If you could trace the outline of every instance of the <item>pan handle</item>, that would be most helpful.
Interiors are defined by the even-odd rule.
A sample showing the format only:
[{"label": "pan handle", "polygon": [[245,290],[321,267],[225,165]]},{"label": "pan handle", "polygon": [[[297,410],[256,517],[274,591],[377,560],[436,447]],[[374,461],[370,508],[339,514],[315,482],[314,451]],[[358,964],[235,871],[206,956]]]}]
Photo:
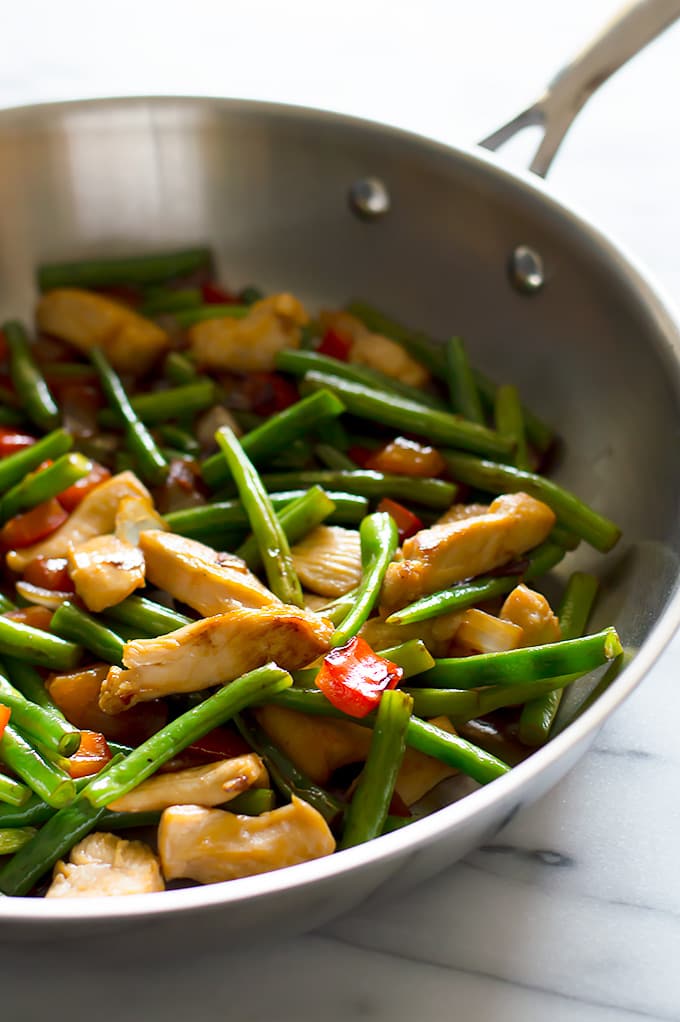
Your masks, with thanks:
[{"label": "pan handle", "polygon": [[544,129],[542,139],[529,168],[539,176],[545,177],[560,145],[577,114],[597,88],[625,63],[642,49],[680,16],[680,0],[638,0],[623,9],[602,31],[596,38],[556,75],[540,98],[517,116],[482,141],[481,146],[494,151],[524,128],[538,125]]}]

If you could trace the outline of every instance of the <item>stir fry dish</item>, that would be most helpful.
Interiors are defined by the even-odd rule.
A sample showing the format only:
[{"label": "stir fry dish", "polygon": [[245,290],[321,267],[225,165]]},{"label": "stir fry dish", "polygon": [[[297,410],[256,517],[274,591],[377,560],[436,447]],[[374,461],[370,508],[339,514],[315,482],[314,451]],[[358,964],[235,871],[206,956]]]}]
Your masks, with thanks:
[{"label": "stir fry dish", "polygon": [[523,405],[512,383],[497,385],[472,368],[460,338],[439,344],[359,301],[335,310],[310,310],[291,293],[231,292],[217,283],[209,250],[195,249],[152,256],[42,266],[34,327],[5,321],[0,334],[0,894],[57,898],[134,894],[249,877],[328,855],[409,825],[434,807],[426,796],[441,784],[439,806],[501,777],[561,728],[560,700],[567,685],[601,667],[605,686],[622,658],[615,628],[587,633],[598,584],[594,576],[578,572],[547,581],[555,606],[542,591],[550,571],[582,541],[605,554],[620,539],[617,526],[541,473],[555,440],[551,428]]}]

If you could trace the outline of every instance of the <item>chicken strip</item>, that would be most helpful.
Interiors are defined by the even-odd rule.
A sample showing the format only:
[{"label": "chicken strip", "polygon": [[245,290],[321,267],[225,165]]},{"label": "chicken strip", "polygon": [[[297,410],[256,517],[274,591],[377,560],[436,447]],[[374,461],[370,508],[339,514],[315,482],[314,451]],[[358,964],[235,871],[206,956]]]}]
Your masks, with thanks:
[{"label": "chicken strip", "polygon": [[315,614],[284,605],[256,609],[242,608],[194,622],[163,636],[126,642],[122,660],[127,670],[111,667],[100,692],[100,708],[108,713],[117,713],[137,703],[171,694],[197,691],[230,681],[272,660],[286,670],[295,670],[308,664],[328,650],[333,629],[332,624]]},{"label": "chicken strip", "polygon": [[107,808],[116,812],[143,812],[163,810],[171,806],[191,804],[206,807],[214,807],[229,801],[252,787],[266,787],[269,776],[260,757],[252,753],[174,772],[158,773],[143,782],[127,794],[111,803]]},{"label": "chicken strip", "polygon": [[145,586],[144,557],[138,548],[111,535],[102,535],[70,548],[68,555],[69,572],[77,593],[90,611],[100,612],[122,601],[136,589]]},{"label": "chicken strip", "polygon": [[561,633],[559,621],[545,596],[530,589],[525,584],[520,584],[507,596],[499,615],[502,620],[510,622],[523,629],[523,636],[521,645],[526,646],[545,644],[561,640]]},{"label": "chicken strip", "polygon": [[349,361],[356,364],[363,365],[415,387],[422,387],[430,380],[429,374],[423,366],[408,355],[403,346],[383,335],[370,331],[359,319],[347,312],[325,310],[320,313],[319,320],[323,331],[330,329],[351,343]]},{"label": "chicken strip", "polygon": [[155,508],[152,501],[149,497],[135,496],[128,496],[121,500],[115,517],[114,532],[119,539],[134,546],[138,546],[140,537],[143,532],[150,530],[167,530],[168,526]]},{"label": "chicken strip", "polygon": [[362,573],[360,540],[358,531],[335,526],[318,525],[304,539],[292,547],[291,552],[296,573],[304,586],[315,593],[328,597],[342,596],[360,584]]},{"label": "chicken strip", "polygon": [[387,615],[425,595],[439,591],[465,579],[477,576],[506,564],[543,542],[554,525],[556,515],[547,505],[522,492],[499,496],[493,501],[486,513],[435,526],[418,532],[403,544],[403,561],[393,563],[388,567],[381,596],[381,613]]},{"label": "chicken strip", "polygon": [[283,348],[298,348],[301,340],[301,327],[309,323],[309,317],[303,305],[291,294],[283,293],[271,295],[253,304],[246,316],[240,319],[228,316],[204,321],[196,324],[189,329],[189,339],[192,352],[198,365],[213,370],[248,372],[274,369],[276,356]]},{"label": "chicken strip", "polygon": [[44,897],[52,898],[117,896],[157,892],[165,889],[158,861],[151,848],[142,842],[125,840],[110,833],[97,832],[89,835],[72,848],[69,862],[59,861],[54,868],[52,883]]},{"label": "chicken strip", "polygon": [[164,810],[158,830],[158,843],[163,872],[167,880],[185,878],[204,883],[212,883],[257,875],[331,854],[335,849],[335,841],[325,820],[312,806],[293,795],[291,804],[253,817],[241,816],[217,809],[206,809],[196,806],[177,806]]},{"label": "chicken strip", "polygon": [[140,534],[139,543],[145,558],[147,580],[205,616],[215,615],[240,606],[255,608],[281,604],[278,598],[265,587],[249,570],[244,561],[232,554],[219,552],[195,540],[167,532],[150,530]]},{"label": "chicken strip", "polygon": [[84,353],[101,346],[116,371],[138,375],[147,372],[169,343],[168,334],[157,325],[119,302],[100,294],[74,288],[62,288],[47,292],[39,299],[36,315],[38,325],[43,330],[71,344]]},{"label": "chicken strip", "polygon": [[28,563],[36,557],[67,557],[71,546],[77,546],[95,537],[113,532],[116,522],[116,516],[122,501],[127,497],[143,497],[150,501],[150,493],[132,471],[125,471],[102,482],[86,496],[59,528],[44,540],[19,550],[10,551],[7,555],[7,564],[13,571],[22,572]]}]

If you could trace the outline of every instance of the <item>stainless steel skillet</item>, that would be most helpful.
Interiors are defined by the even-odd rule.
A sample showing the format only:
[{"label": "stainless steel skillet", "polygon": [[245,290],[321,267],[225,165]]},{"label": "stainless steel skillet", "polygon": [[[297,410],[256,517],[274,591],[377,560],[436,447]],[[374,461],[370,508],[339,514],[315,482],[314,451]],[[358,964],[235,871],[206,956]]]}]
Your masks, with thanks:
[{"label": "stainless steel skillet", "polygon": [[[642,649],[605,697],[553,743],[504,779],[405,831],[330,859],[253,880],[150,897],[61,905],[22,900],[0,903],[3,938],[136,928],[153,928],[156,941],[186,928],[190,917],[202,916],[191,933],[224,940],[308,928],[347,908],[383,883],[393,892],[453,861],[499,826],[516,808],[547,790],[576,761],[606,717],[637,683],[676,628],[680,485],[674,459],[680,423],[677,326],[647,282],[612,244],[552,198],[541,184],[503,170],[484,154],[451,149],[383,127],[313,112],[217,100],[141,99],[29,108],[0,114],[0,299],[4,311],[30,313],[33,265],[45,259],[156,248],[207,239],[215,243],[227,280],[290,288],[316,304],[364,294],[402,319],[440,334],[463,332],[480,366],[496,378],[514,380],[537,410],[557,424],[568,445],[557,477],[624,526],[625,542],[605,561],[583,550],[569,561],[607,576],[597,624],[615,620],[627,645]],[[605,42],[622,47],[611,61],[601,44],[576,66],[595,82],[633,50],[625,31],[651,15],[646,40],[678,11],[673,4],[640,5]],[[349,188],[371,176],[384,183],[390,198],[390,214],[362,221],[347,210]],[[514,288],[506,269],[517,246],[527,245],[542,257],[546,284],[529,296]],[[568,83],[580,85],[570,108],[579,106],[584,79],[564,75],[557,94],[569,97]],[[381,197],[370,186],[353,190],[355,199],[368,195],[381,211]]]}]

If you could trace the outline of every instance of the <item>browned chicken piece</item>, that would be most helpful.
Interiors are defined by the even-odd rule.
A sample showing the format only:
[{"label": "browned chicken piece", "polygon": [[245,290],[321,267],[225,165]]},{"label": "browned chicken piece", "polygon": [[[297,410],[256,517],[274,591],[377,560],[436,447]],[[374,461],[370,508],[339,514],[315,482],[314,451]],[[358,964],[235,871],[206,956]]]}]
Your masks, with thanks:
[{"label": "browned chicken piece", "polygon": [[455,634],[455,643],[460,650],[470,653],[484,653],[501,652],[518,648],[524,644],[524,633],[522,627],[508,620],[504,620],[477,608],[470,608],[463,613],[459,627]]},{"label": "browned chicken piece", "polygon": [[287,605],[279,605],[257,609],[241,608],[194,622],[168,634],[154,638],[125,642],[123,660],[126,670],[112,666],[100,692],[100,708],[108,713],[117,713],[135,704],[172,694],[198,691],[231,681],[247,672],[272,661],[287,670],[295,670],[306,665],[328,650],[333,629],[332,624],[316,615]]},{"label": "browned chicken piece", "polygon": [[114,532],[119,539],[135,546],[139,546],[139,539],[142,533],[149,530],[168,530],[166,523],[156,510],[150,497],[130,496],[122,498],[115,517]]},{"label": "browned chicken piece", "polygon": [[292,547],[291,552],[296,573],[304,586],[315,593],[331,598],[343,595],[356,587],[360,583],[362,574],[360,540],[358,531],[335,526],[319,525]]},{"label": "browned chicken piece", "polygon": [[195,540],[168,532],[150,530],[140,534],[139,543],[145,558],[147,579],[154,585],[206,616],[214,615],[239,606],[255,608],[281,604],[277,597],[266,588],[249,570],[244,561],[232,554],[219,552]]},{"label": "browned chicken piece", "polygon": [[393,563],[388,567],[381,596],[381,613],[387,615],[425,595],[439,591],[458,582],[490,571],[510,562],[544,541],[556,521],[554,512],[545,504],[522,492],[498,496],[484,514],[421,530],[403,544],[403,561]]},{"label": "browned chicken piece", "polygon": [[545,596],[530,589],[525,584],[520,584],[507,596],[498,617],[522,628],[523,633],[522,646],[531,646],[560,641],[561,633],[559,621]]},{"label": "browned chicken piece", "polygon": [[335,841],[325,820],[318,811],[294,795],[290,804],[254,817],[241,816],[217,809],[206,809],[196,806],[177,806],[164,810],[158,830],[158,844],[163,872],[167,880],[182,878],[204,883],[213,883],[256,875],[326,856],[335,851]]},{"label": "browned chicken piece", "polygon": [[13,571],[22,572],[28,563],[36,557],[67,557],[70,547],[79,545],[94,537],[113,532],[119,507],[126,497],[143,497],[150,500],[149,492],[133,472],[125,471],[103,482],[89,493],[75,509],[64,523],[46,539],[23,549],[8,552],[7,564]]},{"label": "browned chicken piece", "polygon": [[47,292],[39,299],[36,315],[38,325],[42,330],[71,344],[82,352],[98,347],[102,348],[114,368],[120,372],[140,375],[148,371],[161,353],[165,351],[169,343],[168,335],[158,325],[119,302],[100,294],[73,288],[63,288]]},{"label": "browned chicken piece", "polygon": [[351,342],[349,361],[381,372],[386,375],[416,387],[424,386],[430,379],[429,374],[425,368],[411,357],[400,344],[380,334],[372,332],[358,319],[348,312],[323,310],[318,318],[323,331],[331,329]]},{"label": "browned chicken piece", "polygon": [[157,774],[144,781],[130,792],[110,804],[107,809],[117,812],[139,812],[160,811],[170,806],[191,804],[207,807],[214,807],[229,801],[252,787],[266,787],[269,776],[260,757],[252,753],[177,771]]},{"label": "browned chicken piece", "polygon": [[301,327],[309,323],[309,317],[303,305],[290,293],[273,294],[254,303],[244,318],[225,317],[203,321],[192,326],[189,331],[191,350],[198,365],[213,370],[245,372],[275,369],[276,354],[285,348],[298,348],[301,340]]},{"label": "browned chicken piece", "polygon": [[52,883],[45,896],[50,898],[118,896],[157,892],[165,889],[157,858],[149,846],[139,841],[128,841],[110,833],[97,832],[89,835],[73,847],[68,862],[59,861],[54,868]]},{"label": "browned chicken piece", "polygon": [[[349,721],[317,717],[269,704],[255,711],[258,721],[274,742],[297,767],[317,784],[326,785],[335,771],[344,766],[365,761],[371,745],[372,731]],[[395,787],[398,794],[406,804],[411,805],[442,779],[458,772],[425,754],[409,748],[405,753]],[[451,733],[456,734],[447,718],[441,717],[431,722]]]},{"label": "browned chicken piece", "polygon": [[472,517],[477,517],[487,513],[489,509],[489,505],[481,504],[463,504],[459,503],[453,505],[437,519],[435,524],[440,525],[458,521]]},{"label": "browned chicken piece", "polygon": [[110,534],[95,537],[69,549],[68,557],[69,572],[77,593],[90,611],[99,612],[120,602],[137,589],[145,586],[144,557],[138,548]]}]

